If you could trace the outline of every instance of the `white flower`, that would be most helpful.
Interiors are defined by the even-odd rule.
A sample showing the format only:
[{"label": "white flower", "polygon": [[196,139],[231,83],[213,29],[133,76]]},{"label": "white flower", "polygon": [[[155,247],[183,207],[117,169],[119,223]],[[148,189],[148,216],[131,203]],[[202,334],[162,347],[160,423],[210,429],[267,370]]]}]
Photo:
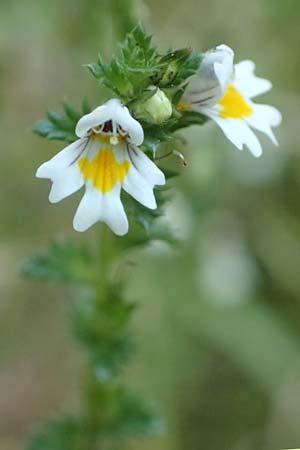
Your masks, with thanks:
[{"label": "white flower", "polygon": [[128,230],[128,220],[120,199],[121,188],[146,207],[154,210],[157,206],[153,191],[154,185],[165,185],[165,176],[156,166],[138,147],[143,142],[144,136],[142,127],[130,114],[127,108],[117,99],[112,99],[80,119],[76,127],[76,135],[80,138],[65,148],[50,160],[41,165],[37,171],[36,176],[40,178],[50,178],[53,184],[49,197],[50,202],[55,203],[72,194],[85,185],[85,191],[75,215],[73,224],[76,231],[85,231],[98,221],[103,221],[118,235],[125,235]]},{"label": "white flower", "polygon": [[233,61],[234,52],[228,47],[222,44],[213,51],[207,53],[203,60],[198,73],[192,77],[189,84],[178,105],[178,109],[196,111],[209,117],[219,125],[228,139],[241,151],[245,144],[254,156],[260,156],[262,152],[262,147],[252,128],[265,133],[276,146],[278,144],[271,128],[278,126],[281,122],[281,113],[272,106],[254,103],[253,98],[270,90],[272,86],[270,81],[254,76],[255,64],[249,60],[242,61],[234,66]]}]

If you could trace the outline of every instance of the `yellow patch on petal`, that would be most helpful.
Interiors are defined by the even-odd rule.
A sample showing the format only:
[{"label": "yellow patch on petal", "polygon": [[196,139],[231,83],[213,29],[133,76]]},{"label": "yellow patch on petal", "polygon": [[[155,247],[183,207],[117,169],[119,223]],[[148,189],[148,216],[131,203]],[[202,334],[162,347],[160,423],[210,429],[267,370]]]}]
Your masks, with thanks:
[{"label": "yellow patch on petal", "polygon": [[183,112],[187,111],[189,110],[189,106],[187,102],[182,99],[181,99],[177,105],[177,109]]},{"label": "yellow patch on petal", "polygon": [[[128,136],[127,135],[123,136],[119,134],[113,137],[114,136],[108,135],[104,135],[100,133],[98,134],[94,132],[92,132],[92,137],[93,139],[97,139],[103,143],[106,144],[110,144],[114,145],[126,143],[127,141]],[[115,139],[115,144],[112,143],[112,138]]]},{"label": "yellow patch on petal", "polygon": [[89,159],[85,157],[80,160],[78,164],[83,176],[86,181],[91,181],[96,188],[103,193],[107,193],[111,191],[118,182],[121,182],[125,179],[130,168],[130,161],[125,161],[119,164],[111,148],[101,148],[94,159],[90,161]]},{"label": "yellow patch on petal", "polygon": [[219,114],[219,116],[226,119],[227,118],[242,119],[242,118],[251,116],[253,113],[253,108],[247,102],[244,96],[237,90],[233,84],[228,84],[227,90],[225,94],[219,103],[222,109]]}]

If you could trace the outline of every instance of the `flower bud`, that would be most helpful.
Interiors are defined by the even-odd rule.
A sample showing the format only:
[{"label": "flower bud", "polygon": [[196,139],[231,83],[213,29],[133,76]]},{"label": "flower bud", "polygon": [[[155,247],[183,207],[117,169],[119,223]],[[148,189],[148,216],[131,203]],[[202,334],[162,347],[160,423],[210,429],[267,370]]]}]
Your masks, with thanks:
[{"label": "flower bud", "polygon": [[149,89],[150,91],[154,91],[153,95],[142,103],[135,105],[134,112],[136,117],[141,120],[141,119],[153,124],[160,124],[170,118],[172,114],[172,105],[170,101],[164,92],[152,85]]}]

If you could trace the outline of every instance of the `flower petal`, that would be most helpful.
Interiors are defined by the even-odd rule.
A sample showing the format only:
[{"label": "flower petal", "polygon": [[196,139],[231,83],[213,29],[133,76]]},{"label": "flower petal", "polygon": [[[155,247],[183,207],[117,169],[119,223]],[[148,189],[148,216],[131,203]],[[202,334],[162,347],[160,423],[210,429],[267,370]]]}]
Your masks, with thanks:
[{"label": "flower petal", "polygon": [[141,204],[150,209],[156,209],[157,205],[153,191],[153,186],[149,185],[142,175],[138,172],[134,166],[131,167],[127,175],[122,184],[123,189]]},{"label": "flower petal", "polygon": [[58,177],[54,178],[51,190],[49,196],[49,201],[52,203],[56,203],[69,196],[77,191],[84,185],[84,181],[79,169],[77,165],[75,165],[65,170],[65,172]]},{"label": "flower petal", "polygon": [[188,109],[197,111],[201,110],[201,108],[215,105],[223,96],[233,73],[233,61],[234,53],[232,49],[225,45],[221,45],[206,53],[200,66],[199,72],[190,78],[188,87],[186,89],[182,97],[183,102],[188,104]]},{"label": "flower petal", "polygon": [[215,116],[210,117],[218,124],[223,131],[227,138],[240,150],[242,150],[245,144],[255,157],[259,157],[262,153],[262,148],[260,143],[258,139],[254,133],[250,128],[247,123],[242,120],[238,119],[225,119]]},{"label": "flower petal", "polygon": [[162,171],[157,167],[155,163],[150,160],[146,155],[146,154],[134,146],[131,146],[129,151],[130,153],[130,160],[139,173],[142,175],[151,187],[158,185],[165,185],[165,177]]},{"label": "flower petal", "polygon": [[236,63],[234,67],[235,71],[235,79],[243,79],[248,78],[254,76],[254,72],[256,67],[254,62],[251,60],[243,60],[242,62]]},{"label": "flower petal", "polygon": [[127,107],[121,105],[116,108],[115,112],[115,116],[113,119],[127,132],[129,136],[128,141],[136,145],[142,145],[144,138],[144,134],[143,129],[139,122],[132,117]]},{"label": "flower petal", "polygon": [[72,163],[76,161],[85,150],[88,143],[87,139],[83,138],[78,140],[71,144],[66,147],[52,158],[44,163],[38,168],[36,173],[36,177],[41,178],[49,178],[51,179],[57,175],[60,175],[61,171],[67,169]]},{"label": "flower petal", "polygon": [[119,99],[112,99],[98,107],[88,114],[83,116],[78,122],[76,128],[76,132],[77,136],[82,137],[86,136],[87,132],[93,128],[106,122],[111,120],[121,126],[123,130],[127,132],[129,136],[129,141],[137,145],[140,145],[144,139],[143,129],[139,122],[134,119],[129,112],[128,108],[123,105]]},{"label": "flower petal", "polygon": [[220,98],[223,96],[230,81],[233,73],[233,62],[234,54],[233,50],[229,47],[225,45],[221,45],[216,48],[221,54],[222,52],[222,57],[221,61],[216,61],[214,64],[214,68],[215,74],[219,82],[221,92],[220,93]]},{"label": "flower petal", "polygon": [[87,132],[93,128],[106,122],[112,119],[113,109],[111,105],[108,102],[96,108],[90,113],[83,116],[77,123],[75,131],[77,136],[82,137],[86,136]]},{"label": "flower petal", "polygon": [[263,104],[255,104],[255,110],[268,121],[270,126],[272,127],[276,127],[280,125],[282,121],[282,116],[279,110],[272,106]]},{"label": "flower petal", "polygon": [[247,123],[256,129],[266,134],[270,138],[274,145],[278,145],[277,140],[271,128],[278,126],[281,122],[281,115],[279,111],[275,108],[271,106],[267,105],[260,105],[254,104],[254,114],[251,116],[246,118]]},{"label": "flower petal", "polygon": [[255,69],[255,65],[253,61],[249,60],[245,60],[235,65],[235,73],[234,84],[238,90],[248,97],[248,98],[252,98],[267,92],[272,88],[272,84],[269,80],[257,77],[256,77],[254,73]]},{"label": "flower petal", "polygon": [[128,232],[128,221],[122,204],[120,198],[120,185],[116,186],[110,193],[102,194],[89,183],[86,186],[86,191],[77,209],[73,222],[74,229],[81,232],[85,231],[98,221],[105,222],[111,229],[114,233],[121,236]]},{"label": "flower petal", "polygon": [[47,178],[51,179],[53,183],[49,196],[49,200],[51,203],[55,203],[72,194],[78,190],[83,186],[84,181],[78,166],[76,163],[79,158],[86,152],[87,143],[86,139],[81,139],[68,146],[56,155],[50,160],[42,164],[38,169],[36,175],[39,178]]}]

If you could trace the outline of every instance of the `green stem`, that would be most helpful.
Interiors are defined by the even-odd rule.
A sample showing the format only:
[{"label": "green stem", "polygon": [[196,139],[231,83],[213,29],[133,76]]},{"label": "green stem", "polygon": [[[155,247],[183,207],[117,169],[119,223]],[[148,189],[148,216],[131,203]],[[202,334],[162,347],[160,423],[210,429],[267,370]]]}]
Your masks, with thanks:
[{"label": "green stem", "polygon": [[105,352],[101,362],[101,349],[107,347],[112,349],[109,358],[114,358],[114,349],[119,352],[119,345],[128,333],[128,323],[130,316],[128,312],[128,305],[119,297],[115,298],[113,294],[114,283],[111,278],[112,266],[115,261],[122,258],[122,251],[118,246],[115,238],[106,227],[102,227],[101,232],[99,250],[97,262],[97,269],[99,274],[94,281],[92,288],[93,293],[90,299],[85,299],[91,303],[87,306],[91,309],[91,321],[81,323],[83,330],[89,337],[92,326],[96,326],[93,337],[93,350],[88,348],[90,354],[99,352],[100,360],[93,354],[88,366],[85,393],[85,411],[87,426],[90,434],[89,439],[89,448],[95,450],[101,442],[101,433],[109,429],[119,413],[121,400],[120,395],[120,386],[116,379],[120,369],[105,370],[105,364],[104,360],[107,356]]}]

